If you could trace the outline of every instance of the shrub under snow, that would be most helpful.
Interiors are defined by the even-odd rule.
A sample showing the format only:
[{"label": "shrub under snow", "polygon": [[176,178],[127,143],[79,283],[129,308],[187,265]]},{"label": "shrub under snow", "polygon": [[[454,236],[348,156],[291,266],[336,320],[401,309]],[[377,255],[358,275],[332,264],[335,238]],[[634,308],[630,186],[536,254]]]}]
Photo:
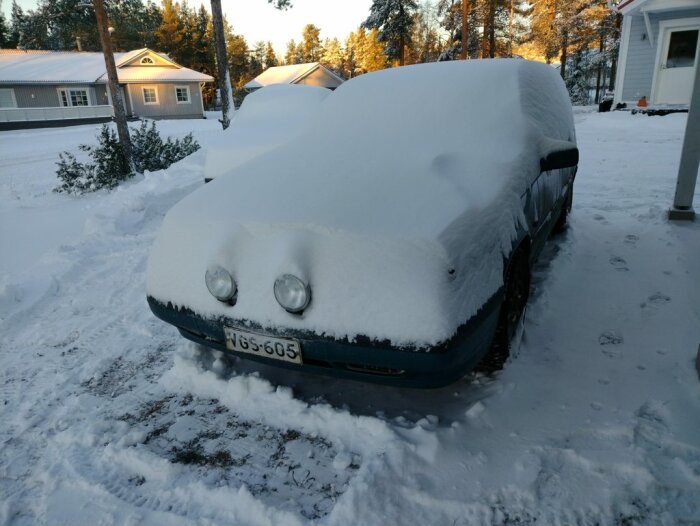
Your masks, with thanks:
[{"label": "shrub under snow", "polygon": [[[107,125],[103,125],[98,136],[98,144],[94,146],[88,145],[79,145],[80,150],[87,152],[90,160],[85,162],[79,162],[72,153],[68,152],[59,155],[57,174],[62,183],[54,191],[81,194],[106,188],[113,189],[121,182],[133,176],[124,155],[116,133]],[[167,168],[172,164],[197,151],[200,147],[190,132],[182,139],[173,139],[169,136],[164,142],[157,130],[155,122],[150,125],[143,120],[138,128],[131,128],[132,153],[136,171],[141,173],[147,170],[154,171]]]}]

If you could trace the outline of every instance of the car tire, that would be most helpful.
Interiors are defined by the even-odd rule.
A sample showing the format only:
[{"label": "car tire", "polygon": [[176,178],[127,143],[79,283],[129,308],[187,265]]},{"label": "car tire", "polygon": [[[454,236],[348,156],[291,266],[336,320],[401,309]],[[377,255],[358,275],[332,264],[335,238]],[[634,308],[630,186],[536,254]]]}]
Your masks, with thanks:
[{"label": "car tire", "polygon": [[504,277],[504,298],[501,306],[497,328],[490,350],[475,369],[479,372],[490,374],[503,368],[510,355],[513,340],[523,317],[529,296],[530,282],[530,271],[527,251],[521,247],[517,248],[509,262]]},{"label": "car tire", "polygon": [[556,235],[563,232],[567,226],[569,212],[571,211],[573,199],[573,188],[574,187],[570,186],[569,191],[562,206],[562,209],[558,218],[553,228],[552,233]]}]

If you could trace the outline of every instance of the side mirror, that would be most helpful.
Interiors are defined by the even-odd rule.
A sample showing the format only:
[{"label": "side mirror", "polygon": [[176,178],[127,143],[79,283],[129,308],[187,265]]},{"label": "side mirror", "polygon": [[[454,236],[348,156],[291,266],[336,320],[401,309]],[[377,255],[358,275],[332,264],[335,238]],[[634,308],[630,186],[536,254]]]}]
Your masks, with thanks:
[{"label": "side mirror", "polygon": [[573,142],[547,139],[540,160],[540,168],[542,172],[559,169],[575,167],[578,163],[579,159],[579,150]]}]

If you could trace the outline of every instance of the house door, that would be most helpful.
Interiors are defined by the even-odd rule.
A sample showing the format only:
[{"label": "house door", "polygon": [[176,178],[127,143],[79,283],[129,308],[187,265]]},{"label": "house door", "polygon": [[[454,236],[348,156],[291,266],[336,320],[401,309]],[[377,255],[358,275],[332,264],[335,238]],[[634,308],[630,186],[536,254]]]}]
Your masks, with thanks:
[{"label": "house door", "polygon": [[689,104],[692,88],[695,68],[697,64],[700,24],[691,26],[671,27],[665,29],[662,40],[660,41],[661,51],[657,74],[656,90],[653,102],[657,104]]}]

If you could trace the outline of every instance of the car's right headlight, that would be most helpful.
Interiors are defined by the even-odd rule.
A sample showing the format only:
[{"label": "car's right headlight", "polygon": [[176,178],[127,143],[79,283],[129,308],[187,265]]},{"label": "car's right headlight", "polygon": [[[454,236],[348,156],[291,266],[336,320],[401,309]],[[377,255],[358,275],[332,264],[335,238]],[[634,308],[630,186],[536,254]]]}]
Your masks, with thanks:
[{"label": "car's right headlight", "polygon": [[221,266],[216,265],[206,269],[205,278],[206,285],[209,291],[214,297],[223,302],[228,302],[235,296],[237,289],[235,281],[229,272]]},{"label": "car's right headlight", "polygon": [[311,297],[311,292],[309,286],[296,276],[289,274],[285,274],[276,279],[274,286],[274,295],[279,304],[288,312],[297,314],[302,312],[309,304]]}]

